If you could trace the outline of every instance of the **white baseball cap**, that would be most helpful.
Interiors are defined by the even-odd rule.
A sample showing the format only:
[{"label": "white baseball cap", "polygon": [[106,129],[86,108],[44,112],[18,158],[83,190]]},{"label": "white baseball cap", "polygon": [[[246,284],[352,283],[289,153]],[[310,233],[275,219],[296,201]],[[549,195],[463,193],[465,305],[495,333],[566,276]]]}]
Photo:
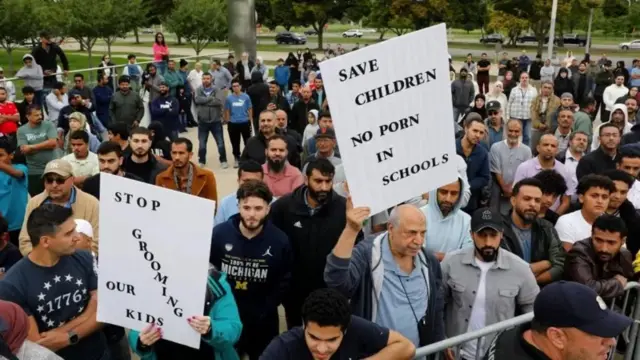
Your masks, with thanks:
[{"label": "white baseball cap", "polygon": [[87,221],[83,219],[77,219],[75,220],[76,224],[76,230],[77,232],[85,235],[91,238],[93,238],[93,232],[92,225]]}]

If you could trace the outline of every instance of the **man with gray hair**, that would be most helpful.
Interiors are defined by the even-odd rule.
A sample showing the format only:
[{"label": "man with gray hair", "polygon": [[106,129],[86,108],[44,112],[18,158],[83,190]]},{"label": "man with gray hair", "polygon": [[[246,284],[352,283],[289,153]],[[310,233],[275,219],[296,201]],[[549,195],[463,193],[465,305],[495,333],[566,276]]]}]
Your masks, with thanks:
[{"label": "man with gray hair", "polygon": [[439,262],[435,256],[423,248],[424,239],[426,232],[426,217],[416,206],[406,204],[398,206],[391,212],[387,231],[355,244],[356,239],[363,226],[364,221],[371,216],[369,208],[363,207],[354,208],[350,198],[347,198],[347,223],[332,253],[327,256],[324,279],[328,287],[336,289],[351,299],[351,304],[355,315],[397,331],[412,341],[416,347],[428,345],[444,339],[442,277]]}]

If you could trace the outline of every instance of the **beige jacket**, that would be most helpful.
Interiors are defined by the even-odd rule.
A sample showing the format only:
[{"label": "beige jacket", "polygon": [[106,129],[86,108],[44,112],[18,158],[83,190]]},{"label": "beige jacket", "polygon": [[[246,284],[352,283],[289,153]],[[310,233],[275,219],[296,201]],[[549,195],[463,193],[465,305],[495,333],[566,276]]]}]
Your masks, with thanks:
[{"label": "beige jacket", "polygon": [[[83,219],[87,221],[92,225],[94,234],[92,248],[93,252],[98,254],[99,232],[99,203],[97,199],[91,195],[75,187],[76,197],[75,201],[72,205],[74,219]],[[19,247],[23,256],[27,256],[32,250],[32,244],[27,231],[27,222],[30,215],[33,210],[41,205],[48,197],[47,190],[31,198],[27,205],[23,225],[19,237]]]}]

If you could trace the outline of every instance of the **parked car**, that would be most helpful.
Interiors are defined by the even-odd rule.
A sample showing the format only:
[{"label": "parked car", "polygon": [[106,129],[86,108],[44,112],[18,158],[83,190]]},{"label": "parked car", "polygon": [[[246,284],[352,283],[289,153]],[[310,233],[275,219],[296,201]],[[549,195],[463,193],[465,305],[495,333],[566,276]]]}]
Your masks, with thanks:
[{"label": "parked car", "polygon": [[586,36],[582,35],[574,34],[564,34],[563,36],[556,39],[555,38],[555,43],[559,45],[562,41],[562,44],[569,44],[581,46],[586,46],[587,40]]},{"label": "parked car", "polygon": [[363,32],[357,29],[351,29],[344,32],[343,32],[342,36],[346,38],[349,37],[355,37],[359,38],[363,36]]},{"label": "parked car", "polygon": [[295,33],[287,31],[286,31],[278,33],[275,37],[275,42],[278,44],[306,44],[307,40],[305,36]]},{"label": "parked car", "polygon": [[[523,35],[516,38],[516,42],[519,43],[537,43],[538,41],[536,36],[532,34],[528,35]],[[545,44],[548,43],[550,37],[546,36],[544,42]]]},{"label": "parked car", "polygon": [[619,48],[623,50],[636,49],[640,49],[640,40],[635,40],[628,42],[624,42],[619,44]]},{"label": "parked car", "polygon": [[486,44],[491,43],[498,43],[502,44],[504,41],[504,37],[500,34],[490,34],[480,39],[480,43]]},{"label": "parked car", "polygon": [[359,30],[363,33],[373,33],[377,32],[376,29],[368,28],[364,28]]},{"label": "parked car", "polygon": [[308,29],[304,31],[304,34],[308,36],[316,35],[318,34],[316,30],[312,29]]},{"label": "parked car", "polygon": [[151,28],[144,28],[139,31],[143,34],[154,34],[154,30]]}]

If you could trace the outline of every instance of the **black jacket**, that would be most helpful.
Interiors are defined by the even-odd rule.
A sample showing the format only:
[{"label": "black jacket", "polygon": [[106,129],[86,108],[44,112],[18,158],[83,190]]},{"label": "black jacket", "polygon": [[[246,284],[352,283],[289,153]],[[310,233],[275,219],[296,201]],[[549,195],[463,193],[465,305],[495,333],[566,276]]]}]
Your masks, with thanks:
[{"label": "black jacket", "polygon": [[578,182],[584,175],[594,174],[599,174],[608,170],[616,169],[616,165],[619,154],[612,158],[604,152],[600,146],[598,149],[586,155],[580,160],[576,169],[576,174]]},{"label": "black jacket", "polygon": [[[550,261],[552,265],[550,271],[553,282],[562,279],[564,267],[565,253],[554,227],[551,223],[543,219],[538,218],[533,222],[531,230],[531,256],[530,263],[546,260]],[[503,217],[504,232],[501,247],[520,257],[524,260],[521,242],[512,228],[511,214]]]},{"label": "black jacket", "polygon": [[595,80],[596,88],[595,86],[594,96],[602,96],[606,88],[614,82],[614,76],[612,72],[604,70],[600,72],[595,76]]},{"label": "black jacket", "polygon": [[296,102],[293,107],[290,114],[288,128],[292,129],[302,134],[308,123],[308,114],[310,110],[320,110],[318,105],[312,98],[307,104],[302,100]]},{"label": "black jacket", "polygon": [[275,104],[278,110],[284,110],[287,115],[287,119],[289,118],[291,110],[291,105],[290,107],[289,103],[285,97],[280,94],[279,94],[274,97],[270,97],[270,103],[271,103]]},{"label": "black jacket", "polygon": [[156,160],[156,159],[150,152],[149,154],[148,166],[143,169],[143,167],[136,163],[131,159],[132,155],[127,156],[124,160],[122,169],[127,173],[134,175],[141,179],[145,182],[149,184],[155,185],[156,176],[167,168],[166,166]]},{"label": "black jacket", "polygon": [[324,280],[324,273],[327,255],[333,250],[346,224],[346,199],[332,191],[326,203],[312,215],[306,203],[307,185],[302,185],[289,194],[280,198],[271,205],[270,218],[276,226],[286,233],[291,243],[294,256],[294,263],[292,271],[291,299],[293,303],[302,303],[308,294],[314,290],[326,287]]},{"label": "black jacket", "polygon": [[27,110],[28,106],[34,104],[34,102],[33,101],[30,105],[25,100],[19,102],[15,102],[15,104],[18,110],[20,116],[20,120],[19,125],[23,125],[27,123],[28,121],[27,116],[26,118],[27,112]]},{"label": "black jacket", "polygon": [[[245,80],[245,69],[242,63],[242,61],[238,61],[235,68],[237,76],[237,78],[242,84]],[[254,69],[255,65],[254,61],[249,60],[248,63],[249,70],[251,71]]]},{"label": "black jacket", "polygon": [[629,200],[625,200],[620,206],[618,210],[619,212],[619,216],[625,223],[628,230],[628,234],[626,240],[626,246],[633,256],[634,260],[637,253],[640,249],[640,216],[636,210],[634,206]]},{"label": "black jacket", "polygon": [[620,147],[621,146],[628,144],[634,144],[640,142],[640,124],[636,124],[634,125],[633,125],[630,132],[622,136]]},{"label": "black jacket", "polygon": [[[241,161],[253,160],[260,164],[264,164],[266,161],[266,156],[265,151],[267,147],[267,140],[261,132],[259,134],[250,138],[247,142],[241,156]],[[301,159],[296,142],[292,137],[285,135],[287,140],[288,160],[290,164],[298,168],[301,166]]]},{"label": "black jacket", "polygon": [[[50,43],[48,52],[40,45],[32,49],[31,54],[34,58],[35,63],[36,63],[42,67],[43,73],[47,70],[51,70],[54,74],[57,70],[57,57],[59,57],[62,64],[63,70],[69,70],[69,62],[63,50],[55,43]],[[52,88],[56,81],[56,75],[44,76],[44,88]]]},{"label": "black jacket", "polygon": [[320,102],[318,100],[319,94],[318,96],[317,90],[313,90],[312,95],[312,99],[317,103],[319,107],[322,107],[322,104],[327,98],[327,92],[325,88],[323,86],[322,91],[323,95],[322,99],[322,103]]},{"label": "black jacket", "polygon": [[295,140],[296,144],[298,148],[298,152],[302,152],[302,136],[300,133],[295,130],[287,128],[283,129],[280,129],[280,133],[283,135],[286,135],[294,140]]},{"label": "black jacket", "polygon": [[252,84],[246,91],[246,92],[250,99],[252,104],[254,121],[258,121],[256,120],[259,119],[259,114],[266,109],[271,99],[269,91],[269,86],[263,82],[262,75],[260,72],[254,72],[251,76]]},{"label": "black jacket", "polygon": [[530,65],[529,74],[532,80],[540,80],[540,71],[542,67],[545,64],[540,60],[535,59]]}]

